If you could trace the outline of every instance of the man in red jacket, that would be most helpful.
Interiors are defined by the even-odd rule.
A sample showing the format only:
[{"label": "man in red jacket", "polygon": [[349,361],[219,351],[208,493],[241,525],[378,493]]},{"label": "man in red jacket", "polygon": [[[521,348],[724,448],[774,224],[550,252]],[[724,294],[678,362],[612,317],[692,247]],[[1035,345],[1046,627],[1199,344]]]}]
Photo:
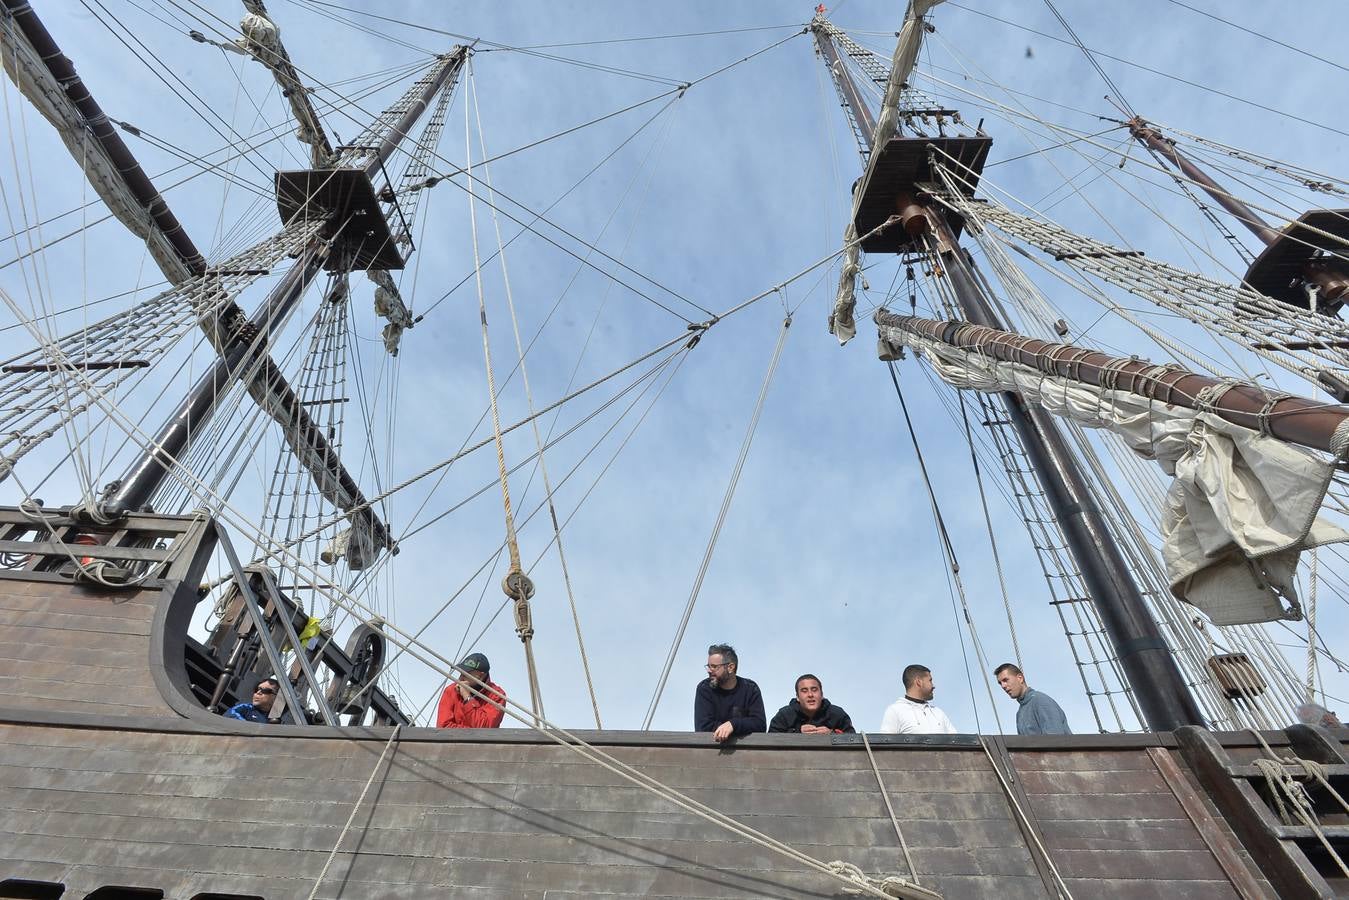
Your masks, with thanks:
[{"label": "man in red jacket", "polygon": [[489,680],[490,665],[486,656],[475,652],[466,657],[459,666],[461,677],[457,682],[451,682],[444,691],[439,703],[437,718],[437,728],[494,728],[500,726],[504,716],[505,691]]}]

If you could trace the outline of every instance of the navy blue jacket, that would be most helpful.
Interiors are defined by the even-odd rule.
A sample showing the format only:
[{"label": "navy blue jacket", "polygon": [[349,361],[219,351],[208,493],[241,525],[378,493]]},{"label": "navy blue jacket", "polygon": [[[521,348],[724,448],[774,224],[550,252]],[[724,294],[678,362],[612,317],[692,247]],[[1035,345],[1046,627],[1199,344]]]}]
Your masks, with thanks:
[{"label": "navy blue jacket", "polygon": [[251,722],[268,723],[268,715],[257,708],[251,703],[244,702],[237,704],[226,711],[224,717],[237,719]]},{"label": "navy blue jacket", "polygon": [[735,688],[729,690],[713,687],[709,679],[702,680],[696,688],[694,714],[694,730],[701,732],[712,732],[724,722],[731,721],[735,736],[766,731],[767,721],[760,689],[754,681],[738,676]]}]

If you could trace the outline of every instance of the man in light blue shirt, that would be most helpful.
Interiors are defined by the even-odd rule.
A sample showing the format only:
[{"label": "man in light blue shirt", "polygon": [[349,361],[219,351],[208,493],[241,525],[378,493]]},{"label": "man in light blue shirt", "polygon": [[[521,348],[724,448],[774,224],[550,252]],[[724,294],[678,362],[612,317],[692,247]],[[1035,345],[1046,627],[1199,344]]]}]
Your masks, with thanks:
[{"label": "man in light blue shirt", "polygon": [[995,669],[994,673],[1000,687],[1012,698],[1018,701],[1019,707],[1016,715],[1017,733],[1021,735],[1072,734],[1062,709],[1050,696],[1029,687],[1020,668],[1012,663],[1004,663]]}]

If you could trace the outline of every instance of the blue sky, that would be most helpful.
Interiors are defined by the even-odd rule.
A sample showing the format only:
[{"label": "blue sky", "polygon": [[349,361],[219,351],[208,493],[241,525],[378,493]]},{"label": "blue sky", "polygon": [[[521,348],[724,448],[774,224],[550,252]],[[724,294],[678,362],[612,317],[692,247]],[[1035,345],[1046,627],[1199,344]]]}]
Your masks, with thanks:
[{"label": "blue sky", "polygon": [[[835,273],[820,269],[710,329],[591,494],[585,491],[640,410],[589,458],[585,453],[613,416],[581,430],[547,455],[554,483],[578,460],[582,467],[555,495],[560,516],[579,509],[563,538],[605,726],[639,728],[708,540],[788,307],[795,315],[750,453],[654,726],[686,729],[707,643],[732,642],[772,709],[789,699],[794,676],[812,670],[861,727],[876,728],[910,661],[933,667],[940,702],[961,729],[1011,727],[1012,703],[989,695],[956,616],[919,471],[868,322],[844,349],[824,329]],[[696,322],[708,317],[673,294],[720,313],[838,250],[859,159],[809,36],[800,35],[673,98],[660,100],[491,164],[493,185],[534,212],[542,211],[631,135],[630,141],[547,216],[670,292],[599,260],[624,286],[531,234],[505,251],[521,333],[543,335],[525,361],[537,406],[614,369],[684,330],[686,322],[637,295],[633,286]],[[297,0],[276,0],[268,6],[308,84],[325,84],[422,60],[456,41],[432,29],[484,38],[451,108],[436,164],[446,173],[465,161],[465,113],[493,156],[661,94],[789,37],[810,16],[811,4],[400,4],[396,18],[428,27],[411,28]],[[1346,136],[1298,119],[1349,131],[1332,117],[1345,98],[1342,72],[1164,0],[1130,4],[1059,5],[1086,45],[1248,101],[1243,103],[1108,59],[1100,63],[1138,112],[1166,124],[1334,174]],[[425,319],[406,335],[396,365],[383,354],[363,278],[354,305],[365,395],[375,410],[378,477],[354,430],[347,433],[347,460],[370,490],[406,479],[454,452],[473,430],[488,400],[474,281],[440,298],[474,268],[466,193],[447,180],[425,197],[416,257],[400,279],[406,299]],[[262,67],[187,39],[176,19],[224,30],[241,12],[232,2],[93,2],[41,11],[106,111],[168,145],[202,154],[286,114]],[[1035,114],[1077,130],[1100,132],[1115,115],[1100,78],[1075,47],[988,19],[980,10],[1057,37],[1063,32],[1044,5],[972,3],[939,7],[922,65],[941,78],[1007,104],[1009,97],[958,72],[1008,85]],[[1016,196],[1052,206],[1059,221],[1116,241],[1093,207],[1149,256],[1221,272],[1214,262],[1178,246],[1163,220],[1186,230],[1234,269],[1236,259],[1187,202],[1160,186],[1146,189],[1159,218],[1087,166],[1074,147],[1056,151],[1052,162],[1084,188],[1060,203],[1062,175],[1035,158],[1021,129],[934,80],[920,84],[961,104],[995,139],[987,178]],[[913,361],[899,368],[984,647],[996,663],[1012,653],[965,440]],[[380,607],[407,629],[419,629],[501,544],[501,496],[490,491],[403,543],[401,555],[378,577]],[[46,252],[43,265],[0,269],[0,286],[22,301],[65,307],[159,281],[153,265],[120,226],[107,222]],[[1059,698],[1078,731],[1094,726],[1023,528],[1001,494],[990,492],[990,507],[1031,682]],[[90,198],[67,152],[7,84],[6,119],[20,149],[0,166],[12,226],[78,207]],[[532,569],[537,653],[548,717],[579,728],[592,720],[556,553]],[[487,624],[500,602],[500,572],[473,580],[423,638],[449,656],[474,637],[512,697],[527,698],[522,654],[507,612]],[[276,222],[271,204],[208,174],[165,194],[207,256]],[[384,509],[396,532],[406,533],[491,481],[496,471],[490,447],[396,496]],[[1265,3],[1191,4],[1333,60],[1335,28],[1307,29]],[[1043,283],[1086,341],[1148,354],[1153,349],[1087,301]],[[830,16],[868,46],[889,54],[903,4],[845,0]],[[123,21],[225,121],[198,115],[105,27]],[[499,380],[517,359],[499,268],[484,267],[484,293]],[[273,167],[300,168],[303,148],[287,139],[234,164],[237,177],[265,194]],[[234,499],[241,508],[255,502],[280,446],[271,432],[255,448]],[[395,97],[401,85],[325,118],[333,135],[351,140],[359,118]],[[401,691],[418,704],[434,695],[435,676],[412,664],[399,669]],[[528,564],[549,545],[547,513],[520,527],[521,552]],[[521,519],[543,496],[528,467],[510,481]],[[127,140],[152,175],[180,162],[148,140]],[[500,392],[502,421],[522,419],[528,404],[517,377]],[[1322,632],[1343,633],[1344,601],[1323,587]],[[895,273],[892,260],[869,259],[870,303],[880,299]],[[1307,3],[1301,21],[1338,22],[1344,12],[1330,3]],[[535,449],[527,427],[504,442],[512,463]],[[496,249],[489,209],[477,208],[482,254]],[[195,370],[187,363],[155,384],[182,387]],[[78,488],[56,479],[43,489],[49,504]],[[95,460],[103,481],[117,476],[118,462],[105,452]],[[314,295],[281,344],[289,348],[318,299]],[[383,34],[371,35],[319,14],[325,9]],[[562,413],[559,431],[594,407],[585,403]],[[43,228],[45,238],[74,228],[78,215]],[[85,312],[60,317],[60,334],[78,327]],[[644,41],[619,40],[691,32],[730,32]],[[153,429],[163,405],[137,412]],[[497,48],[583,43],[528,52]],[[578,255],[584,245],[548,232]],[[1327,672],[1330,694],[1349,688]]]}]

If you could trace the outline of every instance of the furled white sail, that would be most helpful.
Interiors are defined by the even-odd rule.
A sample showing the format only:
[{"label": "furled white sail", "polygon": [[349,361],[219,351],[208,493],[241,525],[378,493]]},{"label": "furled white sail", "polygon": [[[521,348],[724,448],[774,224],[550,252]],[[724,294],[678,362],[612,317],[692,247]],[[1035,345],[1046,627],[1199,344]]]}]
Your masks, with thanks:
[{"label": "furled white sail", "polygon": [[[892,65],[871,145],[874,149],[883,147],[895,134],[899,118],[899,98],[915,66],[925,31],[923,15],[945,0],[910,0],[892,60]],[[834,307],[829,319],[829,330],[844,345],[856,335],[855,312],[855,285],[860,266],[860,247],[854,223],[857,213],[857,205],[863,197],[879,154],[873,151],[869,159],[867,169],[854,192],[852,216],[843,236],[846,249]]]},{"label": "furled white sail", "polygon": [[1170,405],[1128,392],[1096,387],[907,334],[903,341],[923,353],[941,379],[954,387],[988,392],[1017,391],[1031,404],[1090,428],[1105,428],[1121,436],[1134,453],[1157,462],[1172,479],[1162,512],[1163,558],[1174,596],[1199,608],[1217,625],[1245,624],[1301,615],[1293,578],[1301,550],[1349,539],[1349,533],[1317,515],[1334,471],[1332,464],[1311,452],[1205,412]]}]

